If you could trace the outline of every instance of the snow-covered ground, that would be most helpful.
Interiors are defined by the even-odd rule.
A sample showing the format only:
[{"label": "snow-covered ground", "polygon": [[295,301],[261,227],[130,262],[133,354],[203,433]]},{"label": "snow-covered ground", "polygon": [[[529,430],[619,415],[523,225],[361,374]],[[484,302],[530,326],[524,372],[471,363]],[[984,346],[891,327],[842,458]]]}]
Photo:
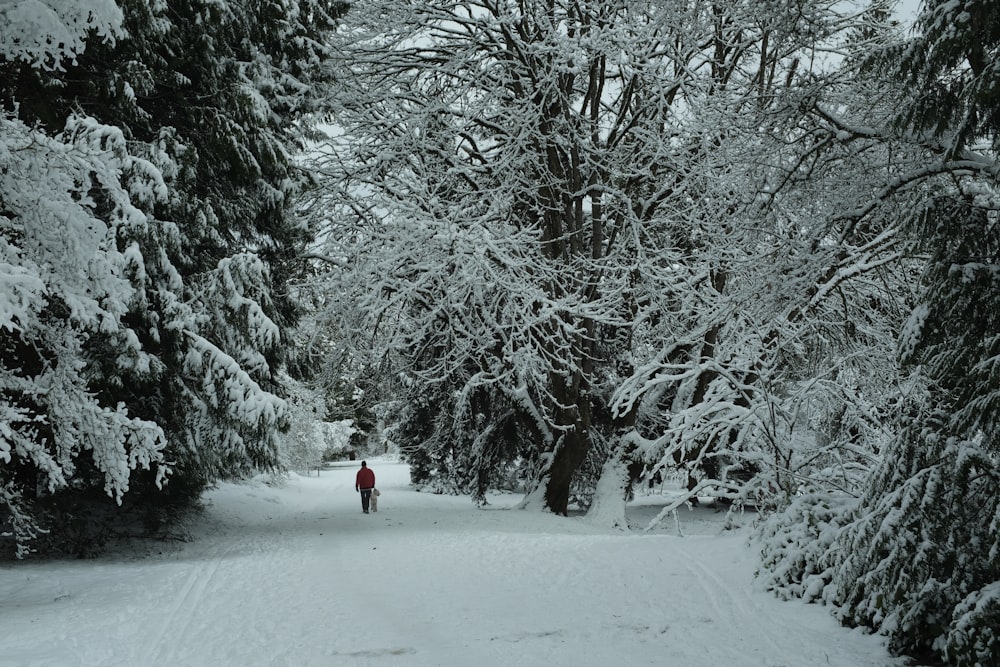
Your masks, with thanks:
[{"label": "snow-covered ground", "polygon": [[[754,582],[755,554],[747,539],[750,527],[722,531],[723,517],[707,509],[681,512],[682,537],[672,522],[661,533],[620,533],[599,529],[582,520],[516,510],[517,496],[493,497],[491,509],[476,509],[468,499],[413,492],[405,464],[372,461],[382,493],[379,513],[364,515],[353,487],[354,463],[339,464],[314,477],[294,477],[279,489],[260,483],[222,486],[209,495],[209,511],[191,527],[193,540],[139,557],[122,555],[95,560],[0,565],[0,665],[297,666],[376,665],[534,666],[673,665],[680,667],[886,667],[905,663],[888,655],[879,638],[840,627],[823,607],[777,601]],[[657,497],[647,495],[629,507],[642,522],[655,514]]]}]

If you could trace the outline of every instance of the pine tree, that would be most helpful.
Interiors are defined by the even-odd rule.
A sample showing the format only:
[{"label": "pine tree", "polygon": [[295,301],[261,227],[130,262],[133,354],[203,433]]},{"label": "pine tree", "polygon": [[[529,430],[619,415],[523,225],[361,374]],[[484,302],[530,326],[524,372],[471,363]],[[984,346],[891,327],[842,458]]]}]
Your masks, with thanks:
[{"label": "pine tree", "polygon": [[[119,290],[123,333],[87,336],[80,350],[80,377],[100,405],[116,406],[160,430],[165,458],[171,461],[169,484],[161,489],[163,467],[147,475],[133,474],[124,504],[143,513],[152,527],[168,514],[170,506],[186,507],[211,480],[279,465],[278,434],[287,414],[275,373],[283,361],[287,330],[297,313],[285,285],[305,240],[304,229],[291,219],[289,199],[303,180],[291,157],[302,140],[300,121],[317,110],[318,91],[326,78],[324,37],[343,8],[339,3],[285,0],[249,2],[151,2],[123,1],[112,40],[83,39],[86,49],[48,69],[31,60],[3,61],[3,94],[23,120],[53,134],[97,123],[115,128],[116,144],[101,138],[94,151],[121,151],[120,184],[102,182],[80,197],[98,219],[110,220],[119,208],[132,213],[114,228],[109,241],[122,258],[114,271],[128,286]],[[79,466],[71,483],[74,492],[104,489],[101,475]],[[60,54],[43,52],[38,57],[51,65]],[[58,504],[58,483],[44,495]],[[122,198],[108,196],[112,184],[123,190]],[[31,492],[14,490],[27,503]]]},{"label": "pine tree", "polygon": [[872,58],[870,64],[896,77],[902,84],[906,97],[900,104],[896,124],[898,129],[929,135],[941,140],[948,155],[954,156],[983,139],[995,148],[1000,144],[1000,90],[996,65],[1000,36],[1000,6],[991,0],[923,0],[915,26],[916,36],[906,42],[884,50]]},{"label": "pine tree", "polygon": [[923,373],[928,389],[910,400],[910,409],[899,415],[899,432],[853,519],[832,547],[837,560],[827,598],[841,606],[840,615],[848,622],[875,627],[889,636],[896,651],[932,655],[958,666],[1000,664],[1000,429],[1000,240],[1000,221],[995,204],[1000,112],[1000,6],[989,0],[926,0],[917,22],[918,36],[871,59],[870,64],[897,77],[906,90],[894,126],[938,156],[951,176],[915,215],[910,230],[917,251],[928,254],[921,299],[900,336],[901,361]]},{"label": "pine tree", "polygon": [[[115,350],[115,369],[143,373],[152,360],[127,322],[128,305],[136,290],[127,277],[135,258],[117,244],[118,235],[148,227],[149,219],[133,205],[127,181],[162,192],[162,177],[129,154],[123,132],[72,111],[57,132],[50,135],[17,117],[16,100],[4,96],[5,107],[0,114],[0,372],[0,545],[21,557],[30,551],[30,541],[46,535],[44,500],[56,493],[73,493],[81,478],[117,503],[134,487],[136,471],[146,468],[152,485],[162,484],[167,468],[163,463],[164,430],[120,401],[108,400],[93,384],[96,368],[90,352],[99,346]],[[73,5],[35,16],[29,6],[9,15],[0,10],[0,67],[6,83],[59,67],[80,49],[86,37],[112,39],[121,35],[121,17],[115,6],[99,2],[82,13]],[[62,39],[58,42],[32,31],[41,26]]]},{"label": "pine tree", "polygon": [[1000,591],[996,584],[1000,571],[1000,452],[997,445],[1000,399],[1000,323],[995,305],[1000,302],[1000,223],[994,214],[962,201],[945,196],[925,210],[915,231],[932,255],[925,276],[925,302],[916,308],[902,336],[902,358],[910,364],[919,364],[931,383],[924,408],[905,415],[898,435],[857,514],[858,519],[847,528],[839,546],[845,556],[836,575],[834,600],[845,606],[842,616],[852,623],[876,627],[890,636],[895,650],[911,653],[936,653],[953,665],[994,665],[1000,657]]}]

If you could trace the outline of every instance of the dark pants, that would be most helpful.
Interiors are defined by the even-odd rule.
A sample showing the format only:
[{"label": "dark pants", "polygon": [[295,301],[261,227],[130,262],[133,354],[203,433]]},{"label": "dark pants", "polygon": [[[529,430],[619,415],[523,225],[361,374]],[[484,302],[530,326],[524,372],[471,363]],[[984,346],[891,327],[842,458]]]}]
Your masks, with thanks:
[{"label": "dark pants", "polygon": [[372,488],[365,489],[360,489],[361,500],[363,509],[363,511],[367,513],[369,509],[370,500],[372,492]]}]

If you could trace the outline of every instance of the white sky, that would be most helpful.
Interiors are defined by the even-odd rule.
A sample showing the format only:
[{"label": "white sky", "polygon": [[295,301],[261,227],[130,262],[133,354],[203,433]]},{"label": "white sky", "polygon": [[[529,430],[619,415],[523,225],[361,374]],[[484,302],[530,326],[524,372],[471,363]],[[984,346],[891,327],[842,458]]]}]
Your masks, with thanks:
[{"label": "white sky", "polygon": [[896,13],[900,20],[901,21],[908,24],[912,23],[917,14],[921,0],[898,0],[898,3]]}]

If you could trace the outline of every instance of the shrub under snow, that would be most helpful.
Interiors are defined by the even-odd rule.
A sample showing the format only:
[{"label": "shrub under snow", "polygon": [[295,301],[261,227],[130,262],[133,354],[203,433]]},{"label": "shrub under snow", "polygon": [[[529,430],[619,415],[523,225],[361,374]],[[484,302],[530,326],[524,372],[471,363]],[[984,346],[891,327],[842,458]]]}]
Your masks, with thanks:
[{"label": "shrub under snow", "polygon": [[836,615],[847,624],[869,627],[889,637],[890,648],[899,653],[930,653],[957,667],[983,667],[1000,664],[1000,463],[983,438],[968,440],[944,434],[947,419],[939,416],[905,428],[858,506],[815,496],[803,496],[761,526],[764,582],[781,597],[824,601],[836,607]]}]

